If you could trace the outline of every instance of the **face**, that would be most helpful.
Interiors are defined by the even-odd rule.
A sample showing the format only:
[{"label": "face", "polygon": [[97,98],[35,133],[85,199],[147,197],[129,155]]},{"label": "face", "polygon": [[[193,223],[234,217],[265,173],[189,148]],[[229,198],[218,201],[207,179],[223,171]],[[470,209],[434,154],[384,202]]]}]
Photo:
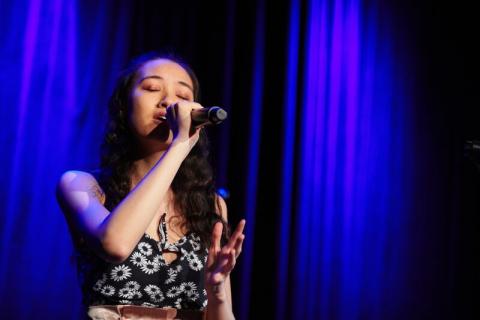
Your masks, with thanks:
[{"label": "face", "polygon": [[166,108],[170,105],[181,100],[193,101],[194,97],[192,80],[186,70],[178,64],[168,59],[156,59],[145,63],[138,71],[134,83],[131,96],[131,108],[129,116],[129,121],[134,133],[139,140],[160,142],[167,143],[171,142],[172,134],[169,128],[166,120],[162,120],[161,117],[166,116]]}]

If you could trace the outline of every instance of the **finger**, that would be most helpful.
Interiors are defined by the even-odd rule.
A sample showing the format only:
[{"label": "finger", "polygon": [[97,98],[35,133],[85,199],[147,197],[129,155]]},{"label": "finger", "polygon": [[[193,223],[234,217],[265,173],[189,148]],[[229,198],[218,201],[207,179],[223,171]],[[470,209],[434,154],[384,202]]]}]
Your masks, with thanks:
[{"label": "finger", "polygon": [[198,103],[189,101],[180,101],[176,103],[179,105],[179,108],[184,116],[190,116],[191,118],[191,113],[193,110],[202,109],[204,108]]},{"label": "finger", "polygon": [[170,119],[174,119],[173,107],[172,105],[168,105],[166,109],[167,119],[170,118]]},{"label": "finger", "polygon": [[245,235],[242,234],[240,237],[238,237],[233,250],[236,252],[236,258],[238,258],[242,251],[242,247],[244,239],[245,239]]},{"label": "finger", "polygon": [[213,272],[216,273],[220,272],[221,274],[225,268],[225,267],[229,262],[230,257],[231,253],[230,251],[228,252],[224,252],[222,251],[217,255],[216,264],[215,264]]},{"label": "finger", "polygon": [[211,267],[214,264],[218,254],[220,250],[220,242],[222,231],[223,226],[221,223],[217,222],[214,226],[212,232],[211,240],[207,261],[207,267]]},{"label": "finger", "polygon": [[242,219],[238,224],[236,229],[235,232],[242,233],[243,233],[244,228],[246,223],[246,220],[244,219]]},{"label": "finger", "polygon": [[237,241],[238,237],[240,237],[243,233],[243,232],[246,222],[243,218],[238,224],[234,232],[230,238],[229,241],[226,246],[230,249],[232,249]]},{"label": "finger", "polygon": [[178,118],[179,112],[178,107],[179,109],[179,107],[178,103],[174,103],[171,105],[172,115],[176,118],[174,119]]},{"label": "finger", "polygon": [[220,250],[220,244],[223,226],[221,223],[215,223],[212,232],[211,242],[210,246],[212,250],[214,253],[218,253]]},{"label": "finger", "polygon": [[216,252],[220,251],[220,245],[223,228],[223,224],[220,222],[218,222],[214,224],[213,237],[215,248],[218,251]]},{"label": "finger", "polygon": [[199,110],[197,109],[202,109],[205,108],[201,105],[197,103],[196,103],[192,105],[192,109]]},{"label": "finger", "polygon": [[182,119],[183,117],[183,113],[182,115],[180,104],[177,102],[176,101],[173,105],[173,109],[175,112],[175,118],[179,118]]},{"label": "finger", "polygon": [[226,262],[222,269],[222,272],[227,275],[232,271],[236,263],[236,252],[235,250],[231,250],[228,256],[228,259],[226,259]]},{"label": "finger", "polygon": [[229,252],[229,254],[225,255],[222,254],[220,259],[219,260],[219,265],[218,265],[212,270],[210,278],[213,282],[214,283],[219,283],[225,281],[225,279],[229,274],[233,268],[235,264],[235,253]]},{"label": "finger", "polygon": [[189,133],[190,137],[194,136],[195,135],[199,135],[200,133],[200,129],[201,129],[205,126],[203,125],[198,125],[200,124],[194,122],[193,119],[194,119],[193,112],[194,110],[203,109],[203,108],[199,103],[191,102],[188,105],[189,112],[189,116],[192,120],[190,129]]}]

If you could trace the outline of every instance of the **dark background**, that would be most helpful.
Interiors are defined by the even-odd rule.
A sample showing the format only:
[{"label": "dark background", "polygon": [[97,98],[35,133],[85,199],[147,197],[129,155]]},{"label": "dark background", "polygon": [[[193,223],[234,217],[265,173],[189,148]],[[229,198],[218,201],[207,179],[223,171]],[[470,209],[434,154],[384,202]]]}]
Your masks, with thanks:
[{"label": "dark background", "polygon": [[[91,141],[101,141],[99,106],[105,106],[117,69],[138,54],[152,50],[172,51],[185,59],[196,72],[201,84],[201,103],[205,106],[220,105],[229,113],[229,120],[209,130],[218,187],[226,188],[232,194],[227,200],[230,224],[234,225],[245,216],[248,178],[250,124],[252,117],[262,116],[254,227],[247,222],[253,237],[251,278],[242,278],[244,254],[232,275],[233,309],[239,319],[256,319],[265,312],[272,318],[275,310],[285,310],[286,318],[303,312],[290,305],[276,309],[276,294],[281,284],[277,284],[281,191],[281,160],[285,150],[282,141],[284,115],[290,0],[206,1],[32,1],[0,2],[0,13],[9,12],[0,21],[2,29],[0,72],[0,115],[7,120],[0,136],[1,167],[5,169],[0,197],[0,231],[2,243],[0,270],[0,318],[29,318],[32,314],[73,315],[79,293],[74,282],[74,266],[65,258],[70,252],[66,226],[53,198],[54,183],[62,170],[96,165],[96,148]],[[351,307],[359,319],[480,319],[480,171],[476,166],[480,156],[466,157],[464,149],[465,141],[480,140],[479,40],[480,22],[474,2],[362,0],[364,12],[374,7],[378,14],[378,36],[391,35],[393,50],[394,75],[402,74],[404,78],[391,82],[405,85],[414,96],[386,106],[388,115],[405,114],[406,140],[410,154],[404,155],[402,150],[380,149],[391,153],[384,159],[400,154],[405,183],[384,193],[400,190],[403,194],[387,194],[385,202],[403,205],[397,198],[407,194],[405,219],[397,219],[390,211],[380,216],[391,224],[407,222],[396,228],[367,220],[361,234],[367,241],[385,233],[385,246],[377,246],[361,263],[372,263],[374,255],[391,258],[380,265],[382,276],[367,269],[358,283],[373,279],[372,286],[349,296],[334,279],[332,288],[324,289],[331,301],[308,300],[305,305],[314,311],[328,305],[333,320],[341,317],[340,306],[347,306],[350,298],[359,305]],[[297,75],[299,93],[302,86],[309,1],[300,1],[300,43]],[[263,46],[263,86],[259,110],[254,109],[253,92],[256,68],[255,49]],[[67,78],[69,63],[74,63],[79,93],[71,96],[62,82]],[[249,314],[242,314],[240,291],[247,281],[251,284]],[[294,225],[307,221],[301,212],[292,211],[290,239],[299,239]],[[291,271],[287,282],[290,301],[299,302],[296,290],[296,273]],[[342,261],[322,262],[322,268],[343,268]],[[332,252],[342,248],[341,235],[334,234]],[[298,147],[296,151],[294,185],[299,186]],[[373,116],[366,125],[376,129],[375,119],[391,124],[381,116]],[[48,263],[42,260],[42,246],[52,249]],[[30,87],[24,88],[24,70],[31,72]],[[296,119],[298,137],[304,120],[300,111]],[[39,19],[38,30],[31,26],[30,12]],[[261,25],[265,27],[265,37],[255,43]],[[333,232],[344,227],[339,223],[331,230],[326,227],[314,229]],[[404,181],[397,178],[383,177],[386,167],[379,175],[384,181]],[[52,43],[59,45],[50,61],[49,48]],[[385,307],[374,309],[370,301],[387,303]],[[295,258],[297,244],[292,242],[289,254]],[[60,28],[51,27],[50,17],[55,17]],[[346,280],[344,269],[332,274]],[[62,104],[72,96],[80,99],[67,105]],[[291,258],[288,271],[295,270],[296,262]],[[27,112],[17,112],[21,100]],[[301,109],[304,97],[299,94],[297,104]],[[26,66],[29,54],[33,55],[32,66]],[[44,94],[45,73],[50,81]],[[57,133],[55,121],[66,131]],[[398,206],[393,214],[402,214],[403,206]],[[59,137],[46,137],[51,130]],[[61,50],[69,50],[78,45],[63,57]],[[78,30],[67,30],[72,26],[80,26]],[[378,217],[365,214],[366,220]],[[67,98],[56,96],[57,90]],[[398,252],[381,252],[384,248]],[[402,107],[402,101],[413,102]],[[17,131],[17,123],[25,126]],[[405,107],[404,114],[396,109]],[[35,4],[40,10],[30,10]]]},{"label": "dark background", "polygon": [[[418,107],[415,124],[417,153],[425,155],[417,160],[418,172],[415,200],[421,208],[424,202],[424,213],[411,221],[412,256],[429,263],[414,265],[410,271],[410,281],[423,284],[409,300],[419,318],[440,318],[471,319],[480,317],[478,309],[480,277],[479,251],[480,247],[480,212],[479,207],[480,175],[471,159],[464,156],[464,143],[468,140],[480,140],[479,108],[479,56],[478,42],[480,28],[478,14],[470,2],[394,1],[382,5],[383,9],[395,13],[395,24],[401,44],[410,44],[410,47],[396,47],[407,56],[398,67],[409,69],[411,80],[415,85],[415,100]],[[249,129],[244,113],[256,112],[250,108],[252,69],[244,67],[253,65],[255,22],[258,3],[251,1],[232,2],[216,1],[192,3],[187,7],[178,2],[163,3],[156,8],[154,2],[141,2],[135,5],[133,17],[130,52],[132,56],[143,51],[161,48],[173,48],[191,63],[199,76],[202,87],[202,104],[207,105],[224,105],[231,114],[230,121],[221,129],[211,129],[212,150],[229,149],[228,167],[218,174],[219,186],[228,188],[233,196],[229,199],[230,217],[233,224],[241,218],[243,208],[246,154],[245,136]],[[274,309],[275,283],[273,252],[275,235],[271,225],[276,223],[278,208],[273,206],[270,198],[278,196],[278,190],[271,186],[279,185],[279,171],[281,150],[277,137],[282,130],[280,108],[284,96],[278,92],[284,80],[284,69],[288,8],[287,1],[266,1],[267,14],[265,48],[265,100],[264,117],[268,117],[271,125],[262,127],[262,145],[260,165],[258,212],[255,233],[254,265],[252,281],[251,314]],[[241,280],[236,272],[233,276],[234,297]],[[157,31],[166,26],[173,31],[160,37]],[[235,79],[233,83],[224,80],[231,77]],[[303,18],[307,14],[303,8]]]}]

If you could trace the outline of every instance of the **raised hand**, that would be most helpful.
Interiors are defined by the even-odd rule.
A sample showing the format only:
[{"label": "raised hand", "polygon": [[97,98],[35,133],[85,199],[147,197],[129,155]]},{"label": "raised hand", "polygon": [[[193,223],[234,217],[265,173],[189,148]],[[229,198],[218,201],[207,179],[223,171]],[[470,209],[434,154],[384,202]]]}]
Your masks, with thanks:
[{"label": "raised hand", "polygon": [[245,220],[241,220],[225,246],[220,247],[220,243],[223,227],[222,223],[218,222],[215,225],[213,229],[211,243],[207,260],[205,279],[205,284],[207,291],[211,291],[211,293],[218,294],[219,288],[222,287],[225,281],[234,267],[237,259],[241,252],[243,241],[245,237],[243,233],[245,224]]},{"label": "raised hand", "polygon": [[175,139],[183,140],[188,140],[193,138],[193,145],[197,142],[199,136],[200,128],[194,128],[191,124],[191,111],[197,109],[202,109],[203,107],[199,104],[195,102],[187,101],[180,101],[172,104],[167,107],[166,111],[166,115],[167,121],[173,133]]}]

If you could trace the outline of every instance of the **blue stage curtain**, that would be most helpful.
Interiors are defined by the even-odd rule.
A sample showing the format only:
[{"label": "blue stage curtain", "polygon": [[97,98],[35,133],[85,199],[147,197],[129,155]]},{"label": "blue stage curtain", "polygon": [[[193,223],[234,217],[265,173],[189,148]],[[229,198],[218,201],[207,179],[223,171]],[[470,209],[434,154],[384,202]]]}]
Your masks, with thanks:
[{"label": "blue stage curtain", "polygon": [[[411,218],[412,184],[408,158],[414,151],[410,141],[412,134],[412,93],[405,81],[405,70],[399,66],[406,61],[396,47],[401,41],[401,33],[394,29],[393,13],[375,1],[367,3],[358,0],[332,1],[313,0],[304,2],[291,0],[287,72],[285,84],[284,125],[281,194],[279,198],[281,213],[278,229],[276,301],[275,319],[400,319],[405,310],[405,287],[409,269],[406,249],[409,245],[408,222]],[[300,20],[301,6],[306,7],[306,19]]]},{"label": "blue stage curtain", "polygon": [[[420,278],[429,272],[422,262],[441,255],[435,252],[415,262],[415,256],[425,252],[416,247],[428,242],[421,228],[413,223],[423,208],[415,182],[416,160],[421,159],[416,148],[415,67],[409,58],[411,45],[396,17],[394,7],[377,0],[340,0],[230,1],[213,14],[226,16],[220,25],[206,14],[195,22],[195,11],[210,12],[202,4],[190,5],[187,17],[183,21],[184,3],[168,2],[168,11],[161,11],[166,2],[32,0],[0,2],[0,44],[0,118],[3,122],[0,137],[2,180],[0,192],[0,317],[20,319],[43,318],[74,319],[79,317],[81,299],[71,255],[72,246],[66,225],[55,199],[55,185],[61,173],[68,169],[92,169],[98,166],[98,153],[105,120],[107,100],[117,75],[132,53],[161,48],[170,38],[198,61],[205,80],[222,79],[224,103],[229,104],[229,123],[224,127],[217,150],[221,182],[230,186],[229,213],[231,222],[245,216],[247,223],[244,250],[232,277],[234,308],[238,319],[257,319],[260,311],[276,319],[409,319],[438,278],[433,273],[420,295],[416,293],[413,273]],[[425,200],[425,208],[430,209],[435,193]],[[211,86],[209,98],[214,101],[217,88]],[[162,28],[167,22],[183,28]],[[426,302],[434,305],[437,296]],[[224,52],[223,62],[217,52]],[[285,19],[278,18],[276,9]]]},{"label": "blue stage curtain", "polygon": [[126,59],[125,41],[129,30],[129,3],[125,1],[108,1],[32,0],[1,2],[0,34],[1,52],[0,116],[4,124],[0,132],[1,164],[2,170],[0,232],[0,290],[1,294],[0,313],[2,319],[27,319],[42,318],[77,319],[81,301],[72,258],[72,246],[66,225],[55,199],[55,185],[61,173],[66,169],[79,168],[93,168],[98,165],[98,154],[106,113],[106,102],[113,85],[113,80]]}]

